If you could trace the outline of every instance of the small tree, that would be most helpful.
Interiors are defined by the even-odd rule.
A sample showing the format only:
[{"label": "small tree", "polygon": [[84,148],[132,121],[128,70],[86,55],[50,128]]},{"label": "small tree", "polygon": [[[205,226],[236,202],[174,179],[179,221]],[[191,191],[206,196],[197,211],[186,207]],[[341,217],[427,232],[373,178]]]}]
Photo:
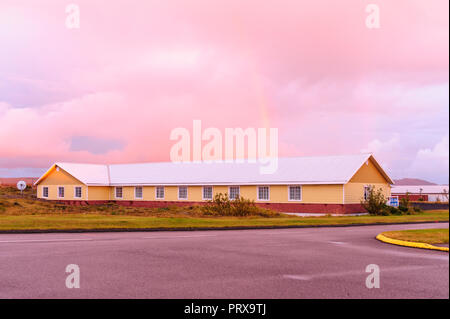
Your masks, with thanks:
[{"label": "small tree", "polygon": [[367,194],[366,199],[361,201],[361,205],[367,210],[370,215],[385,215],[386,213],[386,199],[383,193],[382,187],[375,191],[374,187],[370,187]]},{"label": "small tree", "polygon": [[400,203],[399,208],[401,211],[405,213],[409,211],[410,209],[410,201],[409,192],[406,192],[406,195],[400,199]]}]

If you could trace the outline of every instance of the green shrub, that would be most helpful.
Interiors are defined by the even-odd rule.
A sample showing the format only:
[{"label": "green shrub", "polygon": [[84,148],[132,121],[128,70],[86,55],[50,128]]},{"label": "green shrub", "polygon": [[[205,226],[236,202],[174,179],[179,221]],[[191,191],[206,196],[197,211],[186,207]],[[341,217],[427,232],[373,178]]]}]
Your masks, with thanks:
[{"label": "green shrub", "polygon": [[402,212],[405,213],[409,211],[409,208],[408,207],[403,205],[399,205],[398,209]]},{"label": "green shrub", "polygon": [[213,200],[206,205],[201,208],[202,212],[206,215],[223,216],[237,216],[241,217],[250,216],[255,216],[270,217],[279,216],[280,214],[267,209],[257,207],[253,201],[246,199],[241,196],[233,200],[229,198],[227,193],[224,194],[220,193],[215,195]]},{"label": "green shrub", "polygon": [[399,209],[398,208],[391,206],[386,206],[385,211],[386,209],[387,215],[401,215],[404,213]]},{"label": "green shrub", "polygon": [[381,188],[375,191],[373,186],[369,190],[368,196],[367,196],[366,200],[361,201],[361,205],[367,210],[370,215],[385,215],[387,211],[386,208],[387,207],[386,203],[386,199]]},{"label": "green shrub", "polygon": [[410,203],[409,192],[407,192],[405,196],[400,199],[399,207],[406,207],[408,210],[410,206]]}]

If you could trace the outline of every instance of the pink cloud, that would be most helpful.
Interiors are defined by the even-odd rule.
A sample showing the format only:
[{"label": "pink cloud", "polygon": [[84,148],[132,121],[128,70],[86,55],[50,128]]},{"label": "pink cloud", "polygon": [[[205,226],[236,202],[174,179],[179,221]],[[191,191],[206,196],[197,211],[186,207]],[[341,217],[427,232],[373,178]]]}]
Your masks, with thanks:
[{"label": "pink cloud", "polygon": [[[75,1],[80,7],[80,30],[70,30],[65,27],[65,5],[58,1],[41,1],[39,7],[33,7],[25,0],[5,0],[0,5],[0,162],[1,167],[44,167],[57,160],[91,162],[122,162],[168,160],[171,143],[169,133],[175,127],[191,128],[193,119],[201,119],[204,127],[277,127],[279,131],[280,156],[353,153],[395,140],[398,145],[385,160],[395,174],[402,174],[401,165],[394,159],[414,159],[421,149],[432,149],[448,132],[448,1],[376,1],[380,8],[380,29],[367,29],[365,6],[371,1],[204,1],[200,0],[148,1],[130,4],[125,1]],[[71,139],[75,136],[123,141],[123,147],[99,154],[71,148]],[[440,168],[426,174],[446,183]]]}]

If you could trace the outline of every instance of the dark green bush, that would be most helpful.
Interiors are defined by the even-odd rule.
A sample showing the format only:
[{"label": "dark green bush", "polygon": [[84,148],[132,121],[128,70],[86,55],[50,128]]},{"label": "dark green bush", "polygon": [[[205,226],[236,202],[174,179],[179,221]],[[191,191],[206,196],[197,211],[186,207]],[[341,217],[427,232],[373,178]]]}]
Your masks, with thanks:
[{"label": "dark green bush", "polygon": [[395,207],[391,206],[387,206],[386,205],[385,210],[387,214],[385,215],[402,215],[403,213],[402,211]]},{"label": "dark green bush", "polygon": [[409,195],[407,192],[406,196],[400,199],[400,204],[398,208],[391,206],[386,205],[386,199],[383,194],[383,190],[381,188],[377,190],[372,187],[369,191],[368,195],[366,200],[361,202],[364,208],[372,215],[381,215],[385,216],[390,215],[401,215],[406,214],[408,215],[422,212],[422,210],[418,208],[417,209],[410,206]]},{"label": "dark green bush", "polygon": [[386,213],[386,199],[381,188],[375,191],[374,187],[369,188],[369,192],[366,200],[361,201],[361,205],[367,210],[370,215],[385,215]]},{"label": "dark green bush", "polygon": [[399,207],[405,207],[407,212],[408,208],[409,210],[410,204],[409,192],[407,192],[405,196],[400,199]]},{"label": "dark green bush", "polygon": [[399,205],[398,209],[402,212],[404,213],[408,212],[409,208],[407,206]]}]

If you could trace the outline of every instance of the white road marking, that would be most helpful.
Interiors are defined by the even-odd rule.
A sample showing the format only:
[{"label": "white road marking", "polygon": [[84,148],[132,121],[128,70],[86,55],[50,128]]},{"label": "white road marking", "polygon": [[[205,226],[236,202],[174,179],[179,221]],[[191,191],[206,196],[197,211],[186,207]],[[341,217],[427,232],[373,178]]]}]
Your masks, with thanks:
[{"label": "white road marking", "polygon": [[144,237],[141,238],[145,239],[163,239],[180,238],[189,238],[206,237],[214,237],[218,235],[186,235],[184,236],[162,236]]},{"label": "white road marking", "polygon": [[[282,276],[283,278],[290,279],[307,281],[308,280],[330,277],[353,276],[357,275],[363,276],[367,274],[364,270],[355,270],[340,272],[323,273],[319,274],[303,275],[291,275],[287,274]],[[421,270],[428,268],[438,268],[441,266],[427,265],[422,266],[406,266],[398,267],[380,268],[381,272],[391,272]]]},{"label": "white road marking", "polygon": [[309,280],[313,278],[313,276],[301,275],[283,275],[283,277],[288,279],[303,280]]},{"label": "white road marking", "polygon": [[344,245],[347,243],[343,242],[335,241],[330,241],[330,243],[340,245]]}]

